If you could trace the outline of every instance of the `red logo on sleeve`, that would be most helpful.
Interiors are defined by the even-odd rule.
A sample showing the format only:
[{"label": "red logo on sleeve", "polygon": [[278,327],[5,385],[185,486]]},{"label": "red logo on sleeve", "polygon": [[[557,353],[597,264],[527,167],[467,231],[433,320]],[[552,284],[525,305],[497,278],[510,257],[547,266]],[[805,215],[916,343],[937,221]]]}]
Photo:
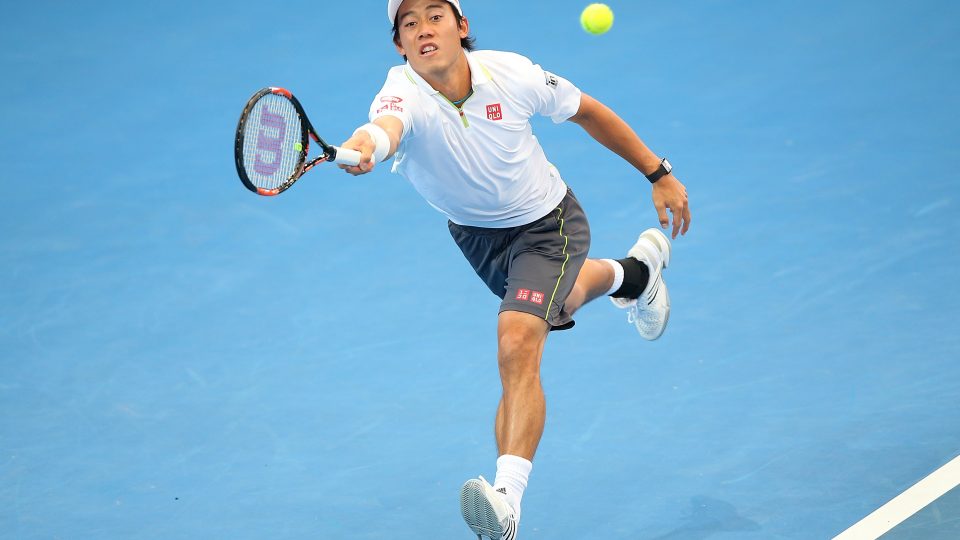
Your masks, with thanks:
[{"label": "red logo on sleeve", "polygon": [[528,289],[524,289],[520,288],[522,289],[518,289],[516,297],[517,300],[521,300],[525,301],[529,300],[530,292],[532,292]]},{"label": "red logo on sleeve", "polygon": [[544,300],[544,293],[537,291],[531,291],[530,301],[537,304],[542,304]]},{"label": "red logo on sleeve", "polygon": [[405,110],[399,105],[403,100],[402,98],[395,96],[382,96],[379,100],[383,105],[376,110],[375,115],[386,111],[401,112]]},{"label": "red logo on sleeve", "polygon": [[501,105],[498,103],[490,105],[486,105],[487,115],[487,119],[494,121],[498,121],[502,119]]}]

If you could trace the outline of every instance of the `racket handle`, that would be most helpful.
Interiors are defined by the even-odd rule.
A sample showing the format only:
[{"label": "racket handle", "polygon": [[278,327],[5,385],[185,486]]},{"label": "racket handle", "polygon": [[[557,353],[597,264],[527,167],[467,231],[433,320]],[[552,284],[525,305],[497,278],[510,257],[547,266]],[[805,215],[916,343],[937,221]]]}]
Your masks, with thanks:
[{"label": "racket handle", "polygon": [[333,146],[334,154],[333,162],[346,165],[355,166],[360,163],[361,153],[357,151],[345,148],[337,147]]}]

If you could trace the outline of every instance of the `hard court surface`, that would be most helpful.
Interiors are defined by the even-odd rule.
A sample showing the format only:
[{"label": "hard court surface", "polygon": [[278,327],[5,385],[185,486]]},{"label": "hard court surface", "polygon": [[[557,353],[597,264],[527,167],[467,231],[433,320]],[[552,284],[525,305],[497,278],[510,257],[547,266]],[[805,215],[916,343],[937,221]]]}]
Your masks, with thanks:
[{"label": "hard court surface", "polygon": [[[232,138],[241,107],[255,89],[274,84],[294,91],[324,136],[339,144],[359,125],[396,56],[381,2],[63,2],[37,1],[7,5],[0,21],[0,69],[7,94],[0,104],[0,531],[2,539],[468,539],[456,496],[466,478],[494,475],[493,415],[499,394],[494,337],[498,302],[472,272],[447,234],[445,223],[386,163],[359,179],[327,166],[315,170],[278,198],[260,198],[243,189],[234,172]],[[676,241],[667,280],[674,305],[670,325],[660,341],[645,343],[605,299],[582,309],[575,330],[551,335],[542,365],[549,420],[524,500],[521,538],[631,540],[825,539],[833,537],[960,454],[960,358],[958,265],[960,261],[960,135],[960,6],[946,1],[611,2],[617,23],[605,36],[588,36],[578,26],[579,2],[463,1],[479,47],[516,51],[570,80],[620,113],[655,151],[670,158],[690,192],[694,221],[689,235]],[[593,257],[619,257],[656,218],[645,179],[574,126],[540,119],[533,126],[547,154],[579,196],[593,227]],[[960,536],[960,495],[954,489],[888,533],[887,539],[945,539]]]}]

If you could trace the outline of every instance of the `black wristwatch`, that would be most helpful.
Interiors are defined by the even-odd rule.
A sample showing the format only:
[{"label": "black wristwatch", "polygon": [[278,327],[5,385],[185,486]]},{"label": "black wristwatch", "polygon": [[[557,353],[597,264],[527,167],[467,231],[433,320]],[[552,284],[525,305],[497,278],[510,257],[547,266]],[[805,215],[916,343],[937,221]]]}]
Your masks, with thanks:
[{"label": "black wristwatch", "polygon": [[672,166],[667,158],[663,158],[660,162],[659,167],[652,173],[648,175],[645,175],[649,182],[652,184],[656,182],[661,178],[666,175],[672,172]]}]

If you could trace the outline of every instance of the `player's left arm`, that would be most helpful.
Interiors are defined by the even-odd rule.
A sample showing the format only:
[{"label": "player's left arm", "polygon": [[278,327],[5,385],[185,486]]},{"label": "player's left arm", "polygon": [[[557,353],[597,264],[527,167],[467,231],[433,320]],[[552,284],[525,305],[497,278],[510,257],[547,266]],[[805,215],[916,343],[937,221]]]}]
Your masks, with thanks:
[{"label": "player's left arm", "polygon": [[[659,168],[661,159],[648,148],[628,124],[609,108],[585,93],[582,93],[579,110],[569,120],[579,125],[596,140],[631,164],[644,175],[649,175]],[[662,177],[653,184],[652,196],[662,229],[667,228],[670,223],[667,216],[668,208],[673,216],[673,226],[672,235],[675,239],[678,233],[685,234],[692,222],[686,187],[671,173]]]}]

